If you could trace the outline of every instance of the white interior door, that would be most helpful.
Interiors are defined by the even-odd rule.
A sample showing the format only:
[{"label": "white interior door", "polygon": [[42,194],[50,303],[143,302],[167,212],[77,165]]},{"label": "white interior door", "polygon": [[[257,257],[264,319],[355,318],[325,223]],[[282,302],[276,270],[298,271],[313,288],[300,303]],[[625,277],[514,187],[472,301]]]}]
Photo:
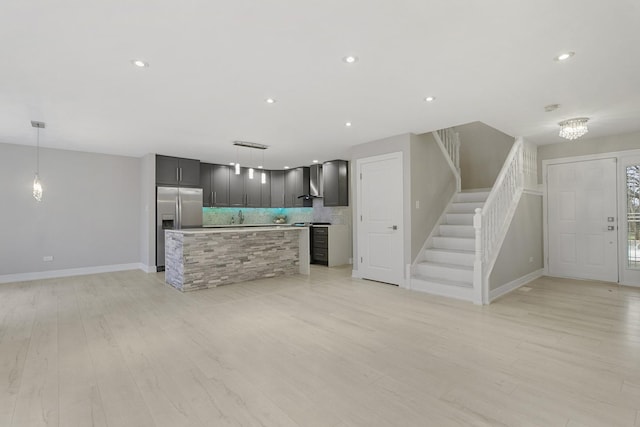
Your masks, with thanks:
[{"label": "white interior door", "polygon": [[359,197],[357,214],[358,228],[358,269],[361,277],[369,279],[399,285],[403,283],[403,265],[404,261],[403,242],[403,178],[402,153],[394,153],[387,155],[371,157],[357,160],[358,192]]},{"label": "white interior door", "polygon": [[599,280],[614,282],[618,282],[616,191],[616,159],[602,159],[579,162],[549,165],[547,169],[547,177],[549,274],[553,276]]}]

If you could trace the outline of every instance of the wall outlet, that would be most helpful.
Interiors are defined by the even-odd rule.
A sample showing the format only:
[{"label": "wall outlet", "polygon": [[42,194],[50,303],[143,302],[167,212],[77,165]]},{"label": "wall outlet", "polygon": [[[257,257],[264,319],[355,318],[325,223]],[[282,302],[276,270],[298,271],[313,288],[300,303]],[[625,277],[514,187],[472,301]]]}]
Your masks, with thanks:
[{"label": "wall outlet", "polygon": [[420,201],[418,200],[417,199],[415,203],[416,209],[420,209]]},{"label": "wall outlet", "polygon": [[44,256],[43,259],[44,262],[52,262],[54,258],[53,256]]}]

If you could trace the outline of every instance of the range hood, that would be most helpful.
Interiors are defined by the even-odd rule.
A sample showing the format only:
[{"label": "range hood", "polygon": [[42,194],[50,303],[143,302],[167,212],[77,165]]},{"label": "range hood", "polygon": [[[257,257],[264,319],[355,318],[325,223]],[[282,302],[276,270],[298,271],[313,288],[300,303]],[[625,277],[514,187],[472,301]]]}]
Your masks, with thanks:
[{"label": "range hood", "polygon": [[305,200],[309,200],[323,197],[323,178],[322,165],[318,164],[314,164],[309,167],[310,172],[309,187],[309,193],[298,196],[299,199],[302,198]]},{"label": "range hood", "polygon": [[313,164],[315,165],[310,166],[310,189],[309,196],[319,198],[323,197],[323,172],[322,165],[318,164]]}]

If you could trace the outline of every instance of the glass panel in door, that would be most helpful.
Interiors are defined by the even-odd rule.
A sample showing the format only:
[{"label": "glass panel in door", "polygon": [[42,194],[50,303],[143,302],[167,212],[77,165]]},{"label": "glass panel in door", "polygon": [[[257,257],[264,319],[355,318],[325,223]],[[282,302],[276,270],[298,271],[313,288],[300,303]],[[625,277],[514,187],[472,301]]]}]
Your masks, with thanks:
[{"label": "glass panel in door", "polygon": [[631,269],[640,269],[640,164],[626,167],[627,206],[627,267]]}]

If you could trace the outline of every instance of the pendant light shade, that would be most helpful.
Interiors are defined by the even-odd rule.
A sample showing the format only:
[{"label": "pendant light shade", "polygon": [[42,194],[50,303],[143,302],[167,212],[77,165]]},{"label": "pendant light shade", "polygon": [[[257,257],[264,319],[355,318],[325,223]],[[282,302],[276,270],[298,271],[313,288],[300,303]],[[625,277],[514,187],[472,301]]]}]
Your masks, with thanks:
[{"label": "pendant light shade", "polygon": [[248,175],[249,179],[254,179],[254,170],[253,168],[249,168],[248,173]]},{"label": "pendant light shade", "polygon": [[43,195],[43,190],[42,185],[40,181],[39,174],[39,139],[40,129],[45,128],[45,122],[31,121],[31,125],[36,128],[37,134],[36,141],[37,139],[36,152],[36,169],[35,176],[33,181],[33,185],[32,194],[34,198],[37,202],[41,202]]}]

